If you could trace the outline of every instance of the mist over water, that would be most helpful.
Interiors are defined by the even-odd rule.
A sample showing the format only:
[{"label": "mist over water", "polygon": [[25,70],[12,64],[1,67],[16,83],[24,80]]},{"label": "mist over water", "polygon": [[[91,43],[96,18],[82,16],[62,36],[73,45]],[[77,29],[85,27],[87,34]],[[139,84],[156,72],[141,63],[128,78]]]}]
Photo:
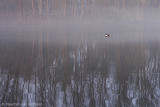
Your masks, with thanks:
[{"label": "mist over water", "polygon": [[[159,32],[160,25],[159,21],[160,17],[158,0],[151,2],[147,0],[136,0],[132,1],[120,0],[81,0],[77,1],[57,0],[41,0],[37,1],[31,0],[9,0],[11,1],[1,0],[0,5],[0,88],[0,106],[4,107],[9,106],[32,107],[36,106],[45,107],[120,107],[132,107],[143,106],[156,107],[160,106],[160,54],[160,30]],[[105,34],[110,34],[110,37],[105,37]]]},{"label": "mist over water", "polygon": [[121,21],[126,22],[134,22],[138,21],[153,22],[158,22],[160,17],[159,8],[159,0],[156,0],[152,2],[148,0],[136,0],[132,1],[120,0],[68,0],[70,1],[64,0],[59,1],[57,0],[37,0],[39,1],[33,0],[12,0],[8,1],[4,0],[1,0],[0,9],[0,23],[3,24],[46,24],[63,23],[70,22],[68,23],[79,22],[88,22],[92,23],[97,22],[121,22]]}]

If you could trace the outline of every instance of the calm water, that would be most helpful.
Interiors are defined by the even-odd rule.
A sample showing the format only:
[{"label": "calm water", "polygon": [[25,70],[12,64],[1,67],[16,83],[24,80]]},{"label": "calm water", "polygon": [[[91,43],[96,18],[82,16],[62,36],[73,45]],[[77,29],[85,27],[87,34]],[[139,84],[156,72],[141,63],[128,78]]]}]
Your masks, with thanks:
[{"label": "calm water", "polygon": [[[123,23],[119,24],[115,23],[105,27],[103,24],[70,24],[51,26],[30,26],[32,25],[17,27],[19,26],[0,26],[0,98],[1,106],[23,106],[21,107],[28,106],[34,107],[35,105],[39,106],[54,107],[114,107],[146,106],[151,107],[156,106],[160,106],[160,47],[160,31],[158,31],[158,25],[154,24],[148,25],[144,23],[138,24],[127,24]],[[110,33],[111,37],[107,38],[105,37],[104,33]]]}]

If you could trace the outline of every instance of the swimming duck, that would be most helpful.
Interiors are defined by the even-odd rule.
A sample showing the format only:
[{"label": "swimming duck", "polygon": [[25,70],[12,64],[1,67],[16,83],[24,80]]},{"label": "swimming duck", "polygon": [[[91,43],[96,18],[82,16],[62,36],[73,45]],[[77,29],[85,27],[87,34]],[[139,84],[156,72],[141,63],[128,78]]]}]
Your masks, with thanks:
[{"label": "swimming duck", "polygon": [[110,37],[110,35],[109,34],[105,34],[105,37]]}]

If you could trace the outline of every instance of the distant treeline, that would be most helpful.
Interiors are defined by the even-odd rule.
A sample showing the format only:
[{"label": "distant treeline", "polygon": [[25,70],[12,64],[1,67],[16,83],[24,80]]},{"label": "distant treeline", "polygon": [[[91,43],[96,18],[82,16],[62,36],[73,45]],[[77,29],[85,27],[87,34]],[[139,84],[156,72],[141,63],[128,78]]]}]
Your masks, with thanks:
[{"label": "distant treeline", "polygon": [[1,22],[3,21],[5,21],[3,22],[12,20],[12,22],[22,21],[30,19],[28,20],[51,20],[55,19],[60,20],[68,18],[73,18],[78,20],[83,19],[88,19],[92,18],[92,15],[97,16],[101,14],[105,16],[108,15],[110,15],[118,13],[119,10],[124,9],[124,10],[131,7],[136,7],[137,9],[137,11],[139,11],[143,12],[143,8],[148,7],[153,7],[159,9],[160,7],[160,0],[113,0],[0,0],[0,18]]}]

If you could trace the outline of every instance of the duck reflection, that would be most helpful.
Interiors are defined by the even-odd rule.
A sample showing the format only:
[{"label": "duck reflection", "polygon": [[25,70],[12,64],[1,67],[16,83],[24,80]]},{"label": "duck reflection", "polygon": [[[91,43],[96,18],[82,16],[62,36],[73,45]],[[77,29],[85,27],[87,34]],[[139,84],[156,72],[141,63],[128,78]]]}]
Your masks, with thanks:
[{"label": "duck reflection", "polygon": [[[132,43],[107,43],[107,45],[90,41],[82,33],[79,39],[78,33],[75,33],[74,37],[66,38],[67,29],[53,37],[53,33],[49,30],[41,30],[26,32],[22,34],[21,30],[13,32],[18,35],[13,38],[6,38],[1,35],[0,50],[0,99],[1,103],[19,103],[21,106],[25,104],[26,106],[32,103],[38,103],[45,107],[54,106],[75,106],[73,107],[84,106],[92,107],[101,106],[105,106],[109,107],[116,106],[154,106],[159,104],[159,93],[160,89],[159,84],[159,42],[151,43],[146,42]],[[76,45],[69,44],[70,39],[73,39]],[[30,35],[29,38],[25,36]],[[80,38],[82,41],[78,42]]]}]

